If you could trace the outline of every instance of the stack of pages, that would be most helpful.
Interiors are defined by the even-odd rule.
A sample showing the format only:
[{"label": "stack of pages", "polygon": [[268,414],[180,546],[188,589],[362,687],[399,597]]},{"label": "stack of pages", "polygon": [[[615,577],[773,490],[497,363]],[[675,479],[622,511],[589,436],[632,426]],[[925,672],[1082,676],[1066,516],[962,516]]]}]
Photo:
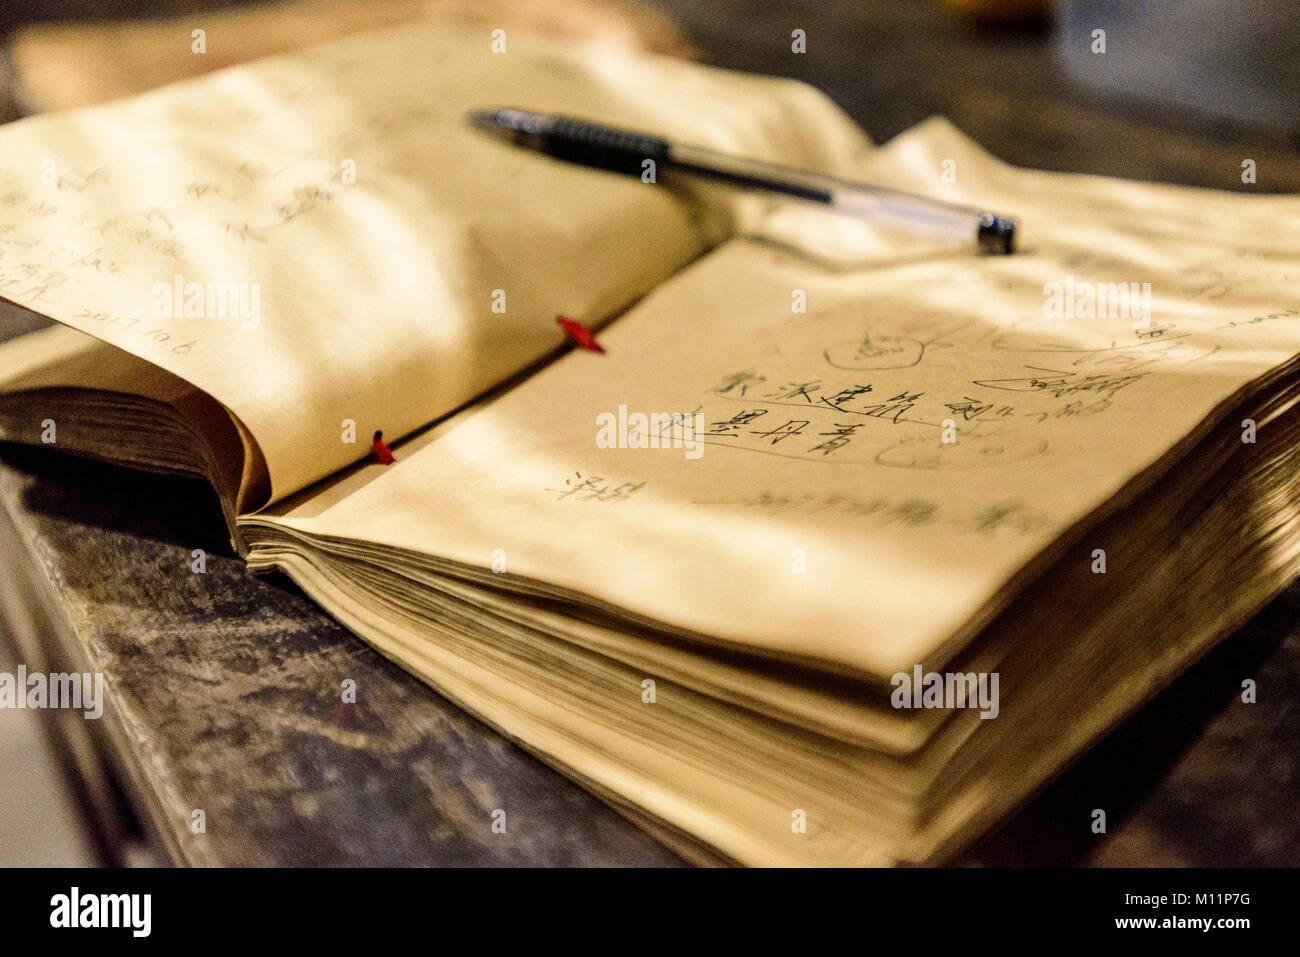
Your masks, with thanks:
[{"label": "stack of pages", "polygon": [[[358,636],[695,859],[760,864],[886,864],[942,861],[989,828],[1300,574],[1300,198],[1247,196],[1008,168],[938,119],[876,148],[820,93],[799,84],[513,35],[504,56],[480,33],[408,26],[227,70],[103,107],[33,118],[0,129],[0,296],[12,322],[58,321],[0,347],[0,435],[146,468],[205,476],[219,490],[236,546],[256,571],[281,569]],[[564,113],[1020,216],[1021,250],[1008,258],[922,248],[870,226],[664,178],[656,183],[572,166],[485,137],[463,122],[466,110],[507,105]],[[605,354],[566,350],[557,314],[595,327]],[[376,430],[395,451],[388,466],[369,453]]]}]

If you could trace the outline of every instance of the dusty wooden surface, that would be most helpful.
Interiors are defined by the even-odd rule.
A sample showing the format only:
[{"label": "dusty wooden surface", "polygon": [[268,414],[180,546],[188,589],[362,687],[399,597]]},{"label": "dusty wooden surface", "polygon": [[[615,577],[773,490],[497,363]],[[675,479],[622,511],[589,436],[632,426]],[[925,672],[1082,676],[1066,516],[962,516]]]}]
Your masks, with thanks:
[{"label": "dusty wooden surface", "polygon": [[[104,674],[110,711],[92,730],[110,749],[125,790],[169,853],[183,862],[250,865],[481,864],[664,864],[676,859],[594,798],[436,695],[334,623],[285,579],[254,577],[230,550],[214,494],[201,483],[141,474],[38,449],[5,446],[0,474],[0,497],[30,555],[25,570],[55,601],[66,635],[44,634],[42,643],[58,664]],[[206,574],[191,572],[192,549],[206,550]],[[342,704],[342,682],[356,681],[356,704]],[[492,833],[492,813],[505,810],[506,833]],[[206,834],[193,834],[193,811],[204,811]]]},{"label": "dusty wooden surface", "polygon": [[[332,622],[285,579],[253,577],[229,551],[214,497],[199,483],[141,475],[40,450],[0,446],[1,561],[7,589],[38,607],[8,625],[11,639],[25,628],[47,659],[106,673],[111,713],[94,728],[92,757],[75,748],[108,843],[131,826],[116,820],[124,805],[134,810],[152,841],[178,862],[230,864],[675,864],[676,858],[590,795],[433,694]],[[1099,101],[1067,86],[1055,69],[1048,35],[972,33],[939,15],[925,0],[875,4],[664,1],[714,63],[804,78],[826,89],[879,140],[941,112],[1006,160],[1029,165],[1237,189],[1239,157],[1255,156],[1279,189],[1300,187],[1300,158],[1286,143],[1253,141],[1250,133],[1172,113]],[[1300,859],[1300,588],[1296,585],[1096,748],[959,863],[1295,865]],[[1086,823],[1097,806],[1108,810],[1109,834],[1093,836]],[[1237,691],[1246,676],[1259,682],[1259,704],[1240,704]],[[809,32],[809,53],[791,55],[788,36],[795,27]],[[207,574],[190,573],[190,552],[207,551]],[[340,703],[340,683],[357,681],[357,705]],[[506,834],[492,833],[491,814],[506,810]],[[205,811],[206,834],[192,833],[193,810]]]}]

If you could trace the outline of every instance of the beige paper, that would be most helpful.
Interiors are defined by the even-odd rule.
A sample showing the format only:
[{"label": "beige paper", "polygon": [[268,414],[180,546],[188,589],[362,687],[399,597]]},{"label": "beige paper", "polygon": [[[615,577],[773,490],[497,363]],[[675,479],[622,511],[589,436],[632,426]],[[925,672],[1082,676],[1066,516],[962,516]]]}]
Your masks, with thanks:
[{"label": "beige paper", "polygon": [[[711,638],[881,678],[952,652],[1014,574],[1095,510],[1153,479],[1156,465],[1251,380],[1293,358],[1300,340],[1300,199],[1255,197],[1009,169],[986,156],[947,125],[932,121],[881,150],[870,171],[877,179],[915,187],[936,181],[943,159],[956,158],[958,182],[946,195],[1024,217],[1025,251],[1013,257],[908,259],[850,271],[825,271],[768,244],[735,240],[667,283],[600,336],[608,354],[574,353],[461,423],[400,449],[395,466],[372,466],[351,480],[349,493],[307,502],[277,520],[303,532],[376,542],[484,569],[502,558],[501,588],[521,578]],[[600,448],[598,422],[626,413],[701,413],[701,448]]]},{"label": "beige paper", "polygon": [[566,164],[491,139],[464,123],[469,108],[511,105],[582,114],[709,145],[837,171],[866,141],[823,96],[800,84],[746,77],[667,59],[642,58],[618,48],[540,40],[512,31],[495,53],[492,31],[423,25],[367,35],[230,69],[105,106],[26,119],[0,130],[0,296],[103,339],[184,378],[226,405],[247,428],[265,455],[274,499],[367,455],[371,432],[381,429],[390,441],[452,410],[561,343],[555,315],[566,312],[595,325],[699,254],[708,238],[698,209],[659,185]]}]

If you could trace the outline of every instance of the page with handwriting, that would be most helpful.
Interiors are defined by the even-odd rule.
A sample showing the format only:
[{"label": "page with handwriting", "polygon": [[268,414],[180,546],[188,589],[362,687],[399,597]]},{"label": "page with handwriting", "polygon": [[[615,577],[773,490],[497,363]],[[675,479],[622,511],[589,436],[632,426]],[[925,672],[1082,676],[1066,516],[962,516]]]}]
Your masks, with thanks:
[{"label": "page with handwriting", "polygon": [[866,146],[861,133],[820,94],[796,83],[740,76],[679,61],[635,56],[622,49],[508,35],[499,47],[488,30],[417,24],[224,70],[103,107],[30,118],[0,129],[0,296],[110,342],[197,385],[231,409],[262,447],[276,498],[367,455],[373,430],[395,439],[462,404],[564,341],[554,317],[563,312],[595,326],[701,252],[711,225],[682,197],[636,179],[570,165],[491,139],[465,124],[467,109],[507,105],[574,113],[733,150],[836,171]]},{"label": "page with handwriting", "polygon": [[1026,248],[1014,257],[907,259],[851,270],[824,270],[768,242],[734,240],[676,277],[600,335],[606,355],[575,352],[465,420],[399,448],[396,465],[368,467],[273,519],[303,531],[382,543],[483,569],[501,567],[501,587],[520,576],[703,635],[881,677],[928,659],[1029,560],[1194,432],[1214,408],[1300,350],[1300,199],[1251,197],[1011,169],[986,156],[947,124],[931,121],[881,150],[876,175],[903,183],[953,157],[969,191],[950,193],[1023,216]]}]

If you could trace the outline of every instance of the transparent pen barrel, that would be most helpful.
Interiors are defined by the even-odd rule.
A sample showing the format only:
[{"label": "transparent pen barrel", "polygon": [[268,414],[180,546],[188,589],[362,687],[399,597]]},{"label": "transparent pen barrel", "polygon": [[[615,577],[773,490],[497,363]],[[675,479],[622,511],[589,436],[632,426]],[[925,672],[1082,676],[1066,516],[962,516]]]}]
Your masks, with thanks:
[{"label": "transparent pen barrel", "polygon": [[981,223],[981,211],[913,194],[786,166],[717,152],[706,148],[673,144],[669,157],[680,168],[686,171],[728,181],[738,186],[762,189],[826,205],[837,211],[874,223],[945,242],[973,242]]},{"label": "transparent pen barrel", "polygon": [[901,196],[849,187],[841,187],[834,190],[832,205],[836,210],[880,225],[946,243],[968,243],[976,238],[980,214],[978,210],[957,207],[915,196]]}]

